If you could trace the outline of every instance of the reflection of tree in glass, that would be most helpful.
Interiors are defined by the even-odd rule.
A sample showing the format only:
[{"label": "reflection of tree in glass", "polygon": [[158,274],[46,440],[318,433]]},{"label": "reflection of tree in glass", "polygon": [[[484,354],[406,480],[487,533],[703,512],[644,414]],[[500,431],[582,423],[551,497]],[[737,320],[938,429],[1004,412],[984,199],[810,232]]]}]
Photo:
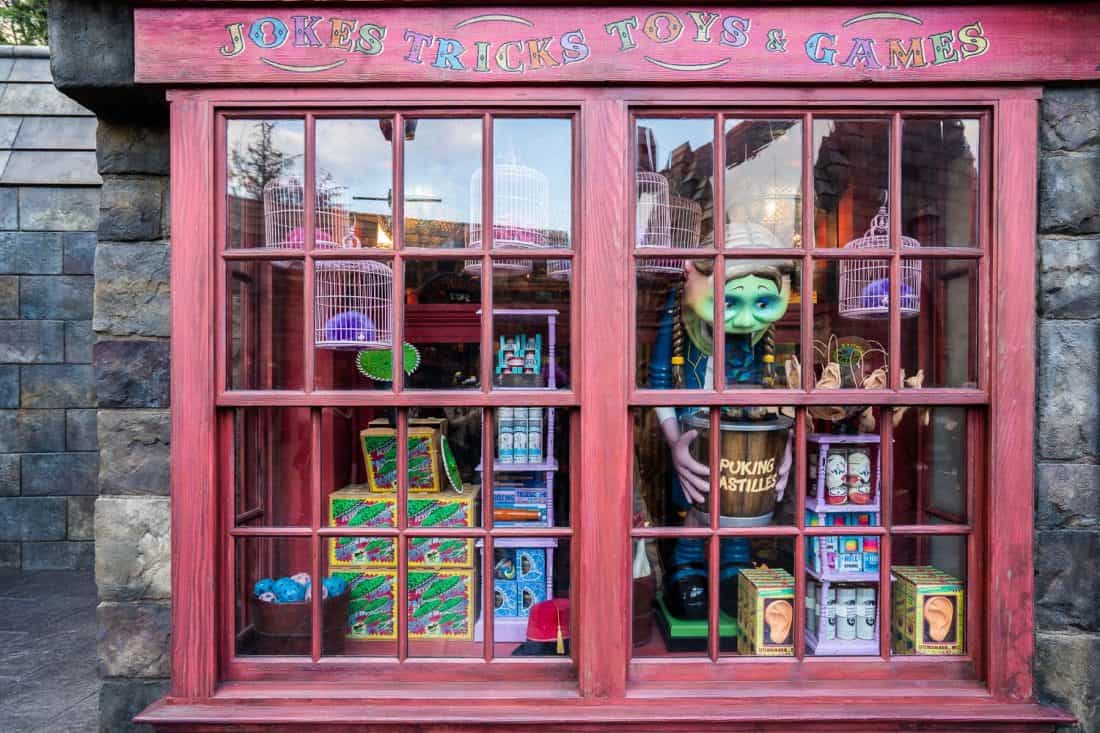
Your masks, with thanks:
[{"label": "reflection of tree in glass", "polygon": [[294,156],[289,155],[279,148],[273,139],[275,124],[270,121],[262,121],[254,128],[250,139],[242,148],[239,144],[231,153],[231,163],[238,186],[249,198],[261,199],[264,188],[269,182],[277,180],[284,170],[288,167]]}]

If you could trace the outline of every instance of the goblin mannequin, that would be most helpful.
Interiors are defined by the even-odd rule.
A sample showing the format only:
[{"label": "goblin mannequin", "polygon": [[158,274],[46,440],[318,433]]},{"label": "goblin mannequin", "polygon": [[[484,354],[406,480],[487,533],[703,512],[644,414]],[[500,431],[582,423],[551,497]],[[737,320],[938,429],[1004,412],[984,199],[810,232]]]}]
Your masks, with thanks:
[{"label": "goblin mannequin", "polygon": [[[724,371],[727,385],[770,386],[774,381],[775,359],[774,325],[787,311],[790,295],[789,263],[770,260],[728,260],[725,265],[725,338]],[[713,389],[714,274],[706,264],[687,262],[683,282],[670,295],[661,317],[650,369],[650,388]],[[664,600],[672,615],[686,619],[702,619],[707,617],[707,577],[704,540],[692,538],[676,539],[664,585]],[[675,408],[664,407],[655,409],[662,434],[670,449],[674,471],[670,488],[673,507],[699,522],[700,518],[690,504],[702,502],[709,489],[709,468],[692,457],[690,448],[698,433],[694,430],[683,431]],[[736,614],[737,578],[740,569],[751,565],[748,540],[743,538],[724,539],[720,545],[720,603],[726,612]],[[778,498],[782,498],[790,466],[790,443],[779,471]],[[761,417],[765,408],[747,408],[733,415],[737,419]]]}]

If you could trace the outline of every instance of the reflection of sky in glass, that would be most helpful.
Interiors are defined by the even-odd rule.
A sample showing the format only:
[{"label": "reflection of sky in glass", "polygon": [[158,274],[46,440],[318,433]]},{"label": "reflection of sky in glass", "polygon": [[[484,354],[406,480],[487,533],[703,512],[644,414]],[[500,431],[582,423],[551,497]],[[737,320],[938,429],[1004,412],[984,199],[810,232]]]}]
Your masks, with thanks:
[{"label": "reflection of sky in glass", "polygon": [[493,130],[493,151],[495,164],[516,164],[531,167],[541,172],[548,180],[549,200],[548,228],[552,231],[571,232],[572,152],[572,138],[571,121],[567,119],[535,119],[495,118]]},{"label": "reflection of sky in glass", "polygon": [[[392,145],[384,137],[377,119],[319,119],[316,123],[316,149],[319,183],[328,178],[332,183],[345,189],[347,205],[350,211],[389,216],[390,206],[385,199],[390,195],[392,184]],[[357,196],[374,197],[382,200],[356,200]]]},{"label": "reflection of sky in glass", "polygon": [[801,122],[788,120],[726,120],[727,170],[725,179],[726,223],[750,222],[766,226],[784,246],[791,246],[800,226],[798,215],[801,193]]},{"label": "reflection of sky in glass", "polygon": [[693,151],[712,143],[714,124],[711,119],[653,119],[639,119],[637,123],[640,128],[646,128],[651,131],[655,142],[655,150],[653,156],[658,172],[667,168],[671,151],[686,142]]},{"label": "reflection of sky in glass", "polygon": [[[473,173],[481,168],[481,119],[469,119],[420,119],[417,123],[415,139],[404,142],[405,208],[406,218],[454,222],[470,222],[470,184]],[[441,201],[407,201],[411,197],[441,199]]]},{"label": "reflection of sky in glass", "polygon": [[[243,189],[242,180],[233,167],[234,154],[235,150],[240,156],[246,156],[248,147],[257,143],[260,138],[262,121],[258,120],[232,119],[227,122],[227,165],[228,175],[227,190],[230,195],[241,197],[250,197],[250,193]],[[296,176],[301,180],[304,176],[304,120],[267,120],[272,129],[271,137],[273,148],[288,156],[287,165],[283,173],[287,176]]]}]

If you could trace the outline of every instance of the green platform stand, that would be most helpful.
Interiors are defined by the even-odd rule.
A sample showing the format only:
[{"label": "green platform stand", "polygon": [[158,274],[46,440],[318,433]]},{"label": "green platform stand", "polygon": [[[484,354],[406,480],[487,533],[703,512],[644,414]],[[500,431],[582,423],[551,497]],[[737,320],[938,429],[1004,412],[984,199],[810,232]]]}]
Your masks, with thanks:
[{"label": "green platform stand", "polygon": [[[705,652],[707,648],[708,620],[686,620],[675,617],[668,610],[661,595],[657,596],[656,622],[669,652]],[[739,628],[737,620],[720,610],[719,617],[720,648],[722,651],[737,652],[737,636]]]}]

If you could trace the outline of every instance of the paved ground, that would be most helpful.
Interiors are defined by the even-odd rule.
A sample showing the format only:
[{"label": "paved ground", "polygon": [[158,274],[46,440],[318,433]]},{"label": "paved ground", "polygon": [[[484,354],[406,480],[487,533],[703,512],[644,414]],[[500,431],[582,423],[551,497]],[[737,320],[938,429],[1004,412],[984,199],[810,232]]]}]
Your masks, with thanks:
[{"label": "paved ground", "polygon": [[0,728],[7,733],[89,733],[97,730],[99,682],[96,665],[96,590],[92,572],[46,571],[22,572],[0,570]]}]

